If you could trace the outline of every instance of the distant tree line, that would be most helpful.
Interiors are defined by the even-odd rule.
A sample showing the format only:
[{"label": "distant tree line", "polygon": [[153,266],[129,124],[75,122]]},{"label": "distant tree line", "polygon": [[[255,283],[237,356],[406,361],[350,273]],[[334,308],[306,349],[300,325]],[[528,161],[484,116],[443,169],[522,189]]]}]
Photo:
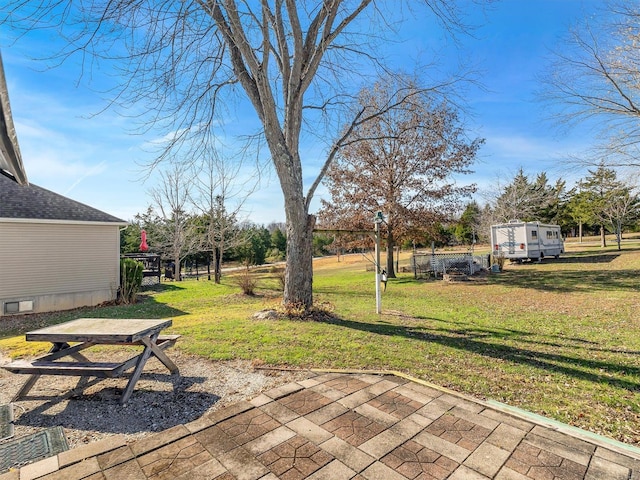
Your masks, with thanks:
[{"label": "distant tree line", "polygon": [[588,170],[587,174],[572,187],[568,188],[565,181],[560,179],[551,184],[545,173],[541,173],[532,178],[526,175],[521,169],[507,185],[497,190],[496,194],[482,205],[475,201],[468,203],[458,219],[443,229],[444,237],[440,242],[468,244],[488,241],[490,224],[504,223],[514,219],[560,225],[563,235],[582,239],[582,235],[599,235],[602,248],[606,246],[606,233],[615,234],[619,249],[623,231],[631,232],[640,230],[640,199],[637,189],[637,182],[633,182],[628,176],[621,180],[616,169],[601,165],[596,168]]},{"label": "distant tree line", "polygon": [[[137,215],[127,228],[121,231],[121,253],[140,253],[141,230],[146,230],[150,253],[160,254],[166,267],[171,262],[178,272],[178,258],[183,271],[188,271],[198,266],[201,270],[206,268],[209,272],[209,278],[220,282],[221,272],[216,275],[213,268],[217,252],[206,248],[210,218],[204,215],[185,215],[184,243],[177,245],[171,233],[178,222],[173,218],[164,219],[150,207],[147,211]],[[272,223],[265,227],[248,221],[226,226],[230,247],[222,252],[219,264],[231,262],[245,266],[261,265],[270,262],[283,261],[286,257],[286,239],[282,224]]]},{"label": "distant tree line", "polygon": [[[425,216],[423,223],[412,216],[411,228],[396,231],[395,245],[406,249],[466,245],[489,242],[490,225],[497,223],[504,223],[514,219],[561,225],[563,236],[599,235],[602,247],[606,246],[606,234],[615,234],[618,248],[621,247],[622,233],[640,231],[640,197],[633,182],[620,179],[615,169],[602,166],[591,170],[570,189],[561,178],[552,183],[544,172],[532,178],[521,170],[506,184],[497,188],[495,194],[481,203],[476,200],[458,203],[460,213],[449,218]],[[265,226],[237,218],[237,213],[227,213],[220,197],[213,216],[209,213],[186,213],[187,204],[176,204],[170,212],[151,205],[145,212],[137,214],[129,226],[121,232],[121,253],[139,253],[142,229],[146,231],[150,251],[161,255],[165,263],[171,262],[188,270],[197,265],[211,272],[212,265],[217,265],[217,270],[208,277],[220,282],[222,264],[230,262],[249,266],[286,260],[286,229],[283,223],[271,223]],[[313,256],[339,255],[367,250],[373,248],[373,237],[365,231],[373,231],[374,226],[372,217],[368,222],[363,220],[351,234],[348,229],[318,229],[313,238]]]}]

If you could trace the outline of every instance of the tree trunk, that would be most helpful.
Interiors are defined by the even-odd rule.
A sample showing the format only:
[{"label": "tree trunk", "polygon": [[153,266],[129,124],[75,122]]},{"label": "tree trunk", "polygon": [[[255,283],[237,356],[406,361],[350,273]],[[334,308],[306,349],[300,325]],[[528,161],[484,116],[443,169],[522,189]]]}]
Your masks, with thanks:
[{"label": "tree trunk", "polygon": [[315,217],[306,213],[303,207],[300,212],[292,217],[287,214],[287,255],[285,275],[285,283],[283,305],[310,310],[313,304],[312,286],[313,268],[312,264],[313,254],[313,231],[315,224]]},{"label": "tree trunk", "polygon": [[399,259],[401,250],[400,246],[396,246],[398,245],[394,246],[395,252],[395,272],[397,273],[399,270]]},{"label": "tree trunk", "polygon": [[601,247],[604,248],[607,246],[606,241],[606,235],[605,226],[603,225],[600,226],[601,238]]},{"label": "tree trunk", "polygon": [[175,264],[174,271],[174,279],[177,281],[182,281],[181,273],[181,265],[179,256],[178,255],[174,263]]},{"label": "tree trunk", "polygon": [[[287,307],[309,311],[313,306],[312,282],[313,278],[313,230],[315,226],[315,216],[309,215],[307,202],[303,193],[303,184],[302,165],[298,155],[297,144],[285,146],[285,138],[279,136],[277,131],[266,129],[265,132],[283,194],[287,228],[285,282],[283,298],[283,304]],[[300,115],[294,122],[298,127],[293,126],[291,131],[299,131]],[[290,134],[290,138],[299,138],[294,134]]]},{"label": "tree trunk", "polygon": [[220,284],[221,282],[221,264],[222,254],[219,247],[215,247],[214,250],[214,280],[216,284]]},{"label": "tree trunk", "polygon": [[579,243],[582,243],[583,239],[583,224],[580,220],[579,225]]},{"label": "tree trunk", "polygon": [[387,255],[386,264],[386,270],[388,278],[396,278],[395,270],[394,265],[394,251],[395,243],[392,231],[389,228],[386,244]]}]

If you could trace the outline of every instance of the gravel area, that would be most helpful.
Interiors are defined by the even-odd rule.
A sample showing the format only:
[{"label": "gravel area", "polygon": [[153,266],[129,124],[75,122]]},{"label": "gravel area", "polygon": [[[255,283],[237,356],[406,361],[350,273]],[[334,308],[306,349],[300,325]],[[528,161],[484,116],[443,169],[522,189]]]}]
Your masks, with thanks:
[{"label": "gravel area", "polygon": [[[167,352],[180,369],[180,375],[170,375],[164,366],[154,358],[150,359],[128,403],[124,405],[119,404],[119,396],[126,385],[127,378],[107,379],[87,388],[80,393],[72,393],[79,377],[44,376],[39,379],[26,399],[14,402],[15,428],[15,439],[47,427],[62,426],[71,448],[121,433],[130,441],[194,420],[209,412],[244,399],[251,399],[261,392],[282,384],[307,378],[309,372],[254,369],[250,361],[214,362],[181,353],[175,348]],[[0,368],[0,404],[8,403],[28,377],[10,373]],[[127,351],[115,354],[98,353],[90,356],[97,361],[115,361],[127,359]],[[0,353],[0,366],[10,361]]]}]

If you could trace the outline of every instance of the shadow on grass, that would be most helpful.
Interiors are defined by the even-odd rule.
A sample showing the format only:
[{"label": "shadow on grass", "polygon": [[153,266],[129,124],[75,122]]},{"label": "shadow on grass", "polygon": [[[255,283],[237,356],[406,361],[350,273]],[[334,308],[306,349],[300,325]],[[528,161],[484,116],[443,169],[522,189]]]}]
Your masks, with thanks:
[{"label": "shadow on grass", "polygon": [[[354,288],[350,288],[342,284],[340,285],[332,285],[314,286],[313,290],[315,294],[325,294],[329,295],[334,294],[338,291],[340,292],[340,296],[348,297],[361,298],[371,298],[371,292],[358,286]],[[371,286],[372,290],[375,286]],[[372,279],[372,284],[373,285],[373,277]]]},{"label": "shadow on grass", "polygon": [[[617,252],[612,252],[610,253],[606,253],[590,254],[592,253],[579,254],[568,256],[561,256],[557,259],[545,259],[540,263],[545,264],[572,264],[579,263],[577,264],[588,263],[610,263],[619,257],[621,254]],[[518,264],[517,262],[511,263],[509,261],[509,265],[526,267],[528,265],[537,265],[541,262],[533,261],[531,262],[525,262]]]},{"label": "shadow on grass", "polygon": [[[458,321],[443,320],[417,315],[410,318],[440,323],[449,327],[444,329],[448,332],[452,332],[458,335],[481,338],[484,337],[489,337],[497,339],[504,339],[517,338],[519,341],[555,347],[566,348],[590,348],[605,351],[597,347],[599,343],[588,340],[582,338],[562,335],[553,335],[534,333],[527,331],[510,328],[481,328],[474,324]],[[552,339],[556,339],[559,341],[530,341],[526,338],[535,336]],[[575,346],[567,345],[566,341],[577,345]],[[457,324],[458,328],[451,327]],[[560,340],[564,342],[560,344]],[[621,353],[617,350],[616,353]]]},{"label": "shadow on grass", "polygon": [[108,304],[91,307],[83,307],[71,310],[8,316],[3,316],[0,322],[0,339],[23,334],[29,331],[42,328],[80,318],[116,318],[123,319],[128,318],[151,319],[176,317],[188,314],[188,313],[157,301],[154,297],[141,294],[135,304],[122,305]]},{"label": "shadow on grass", "polygon": [[[327,317],[320,321],[377,335],[396,336],[433,343],[490,359],[496,359],[565,375],[578,379],[596,383],[602,383],[632,391],[640,390],[640,383],[624,378],[614,377],[610,375],[629,376],[640,376],[640,367],[632,366],[558,353],[559,349],[555,348],[556,353],[495,343],[508,338],[515,341],[520,341],[522,336],[531,336],[530,332],[524,332],[503,330],[502,332],[489,329],[460,329],[448,327],[432,328],[424,326],[408,326],[394,324],[390,322],[380,323],[357,322],[336,317]],[[445,325],[451,325],[441,320],[430,318],[426,320],[441,322]],[[544,345],[544,342],[529,341],[530,344]],[[561,348],[567,348],[564,344]]]},{"label": "shadow on grass", "polygon": [[[449,328],[444,330],[452,332],[459,335],[477,338],[488,338],[496,340],[506,340],[515,338],[518,342],[555,348],[568,350],[587,349],[592,352],[598,352],[629,355],[640,355],[640,351],[634,350],[607,348],[601,348],[599,343],[579,337],[562,335],[552,335],[536,333],[514,329],[502,328],[479,328],[478,326],[456,321],[449,321],[421,316],[415,316],[412,318],[440,323],[447,325],[460,325],[460,328]],[[550,339],[546,340],[529,339],[534,337]],[[463,325],[471,325],[471,327],[466,327]],[[627,371],[626,366],[623,370]]]},{"label": "shadow on grass", "polygon": [[429,279],[421,278],[417,279],[417,278],[405,276],[400,276],[402,277],[397,277],[388,281],[391,286],[399,285],[430,282],[436,281],[436,279],[430,277]]},{"label": "shadow on grass", "polygon": [[140,290],[140,294],[152,293],[156,293],[181,290],[186,288],[180,284],[183,282],[163,282],[157,284],[143,285]]},{"label": "shadow on grass", "polygon": [[498,285],[503,284],[518,288],[528,288],[550,292],[568,293],[578,291],[636,291],[638,282],[638,270],[619,270],[555,271],[543,272],[515,268],[504,271],[500,274],[487,276],[487,282]]},{"label": "shadow on grass", "polygon": [[134,304],[124,305],[112,305],[101,307],[97,307],[93,310],[89,312],[77,312],[83,315],[76,315],[75,318],[85,317],[106,318],[129,318],[152,319],[181,316],[189,313],[158,301],[153,296],[139,295],[138,301]]}]

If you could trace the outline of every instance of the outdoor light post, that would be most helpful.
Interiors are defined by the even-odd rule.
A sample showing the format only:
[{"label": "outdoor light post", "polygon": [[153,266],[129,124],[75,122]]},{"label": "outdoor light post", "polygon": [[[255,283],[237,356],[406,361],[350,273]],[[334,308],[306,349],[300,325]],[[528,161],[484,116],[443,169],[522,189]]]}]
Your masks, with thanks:
[{"label": "outdoor light post", "polygon": [[381,298],[380,275],[380,226],[384,219],[382,212],[378,211],[376,214],[374,221],[375,227],[375,270],[376,292],[376,313],[379,314],[381,313]]}]

